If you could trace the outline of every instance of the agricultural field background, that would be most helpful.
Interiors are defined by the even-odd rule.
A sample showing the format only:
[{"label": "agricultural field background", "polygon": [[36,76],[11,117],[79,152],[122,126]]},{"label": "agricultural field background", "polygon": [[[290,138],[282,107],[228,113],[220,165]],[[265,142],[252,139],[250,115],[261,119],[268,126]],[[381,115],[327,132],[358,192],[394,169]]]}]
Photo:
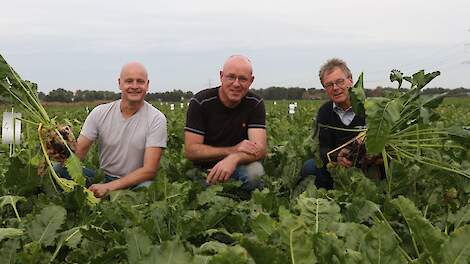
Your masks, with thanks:
[{"label": "agricultural field background", "polygon": [[[370,180],[358,169],[332,168],[336,189],[328,191],[315,189],[313,178],[299,179],[300,168],[306,159],[313,157],[316,147],[312,134],[313,119],[322,101],[299,101],[295,114],[288,115],[288,101],[266,101],[269,153],[264,161],[266,173],[264,178],[265,188],[250,195],[240,192],[234,182],[205,188],[189,179],[196,173],[183,155],[183,130],[187,104],[174,103],[175,110],[170,110],[170,104],[152,103],[166,115],[168,123],[168,147],[165,151],[155,182],[148,190],[115,192],[94,206],[88,205],[83,191],[61,192],[56,190],[48,173],[38,177],[38,169],[42,170],[37,134],[33,125],[23,123],[23,141],[15,150],[13,157],[8,156],[8,145],[0,145],[0,258],[2,263],[410,263],[470,263],[470,178],[416,163],[392,161],[391,166],[393,178],[392,182]],[[470,126],[470,98],[447,98],[437,109],[440,119],[432,123],[433,127]],[[48,113],[62,123],[71,124],[77,137],[88,112],[97,104],[52,104],[45,106]],[[470,170],[470,149],[457,152],[445,150],[431,154],[437,159],[446,160],[450,155],[463,169]],[[98,154],[95,146],[82,165],[98,170]],[[0,111],[11,110],[6,106],[0,106]]]}]

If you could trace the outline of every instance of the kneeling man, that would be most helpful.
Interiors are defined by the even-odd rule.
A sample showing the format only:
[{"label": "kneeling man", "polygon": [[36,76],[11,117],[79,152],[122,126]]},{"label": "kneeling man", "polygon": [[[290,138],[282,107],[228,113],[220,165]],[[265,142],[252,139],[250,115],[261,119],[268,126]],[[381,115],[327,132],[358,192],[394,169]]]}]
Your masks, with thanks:
[{"label": "kneeling man", "polygon": [[264,173],[263,167],[259,160],[265,157],[267,145],[266,141],[265,112],[264,103],[262,99],[249,90],[254,78],[250,60],[244,56],[238,55],[233,55],[226,60],[220,73],[221,86],[200,91],[191,99],[187,113],[185,131],[185,157],[193,162],[195,167],[208,171],[207,184],[215,184],[232,179],[241,181],[243,190],[251,191],[262,186],[260,178]]}]

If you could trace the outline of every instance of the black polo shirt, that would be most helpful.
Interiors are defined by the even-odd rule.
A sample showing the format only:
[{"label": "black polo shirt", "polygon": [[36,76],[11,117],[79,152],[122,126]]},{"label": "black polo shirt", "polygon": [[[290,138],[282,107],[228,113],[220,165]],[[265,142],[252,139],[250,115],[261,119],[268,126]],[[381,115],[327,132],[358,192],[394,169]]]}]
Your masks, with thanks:
[{"label": "black polo shirt", "polygon": [[[261,128],[265,129],[265,107],[262,98],[250,91],[246,95],[239,104],[234,108],[229,108],[223,105],[218,94],[220,86],[201,91],[191,97],[186,117],[186,123],[185,130],[197,134],[204,136],[204,144],[216,147],[225,147],[234,146],[243,140],[248,139],[248,128]],[[197,161],[192,163],[196,166],[204,169],[211,168],[219,161],[215,161],[205,162]]]}]

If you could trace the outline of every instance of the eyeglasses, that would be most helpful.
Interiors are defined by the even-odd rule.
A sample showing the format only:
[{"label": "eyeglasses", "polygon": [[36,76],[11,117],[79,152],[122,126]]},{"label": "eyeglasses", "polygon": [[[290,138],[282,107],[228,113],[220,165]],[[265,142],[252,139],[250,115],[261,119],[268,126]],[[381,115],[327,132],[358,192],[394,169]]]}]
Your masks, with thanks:
[{"label": "eyeglasses", "polygon": [[324,86],[325,89],[332,89],[334,86],[335,85],[339,87],[340,88],[344,88],[346,83],[346,79],[341,78],[339,79],[338,79],[333,82],[326,83]]},{"label": "eyeglasses", "polygon": [[239,83],[242,84],[247,84],[250,80],[250,79],[244,76],[238,76],[231,74],[227,75],[224,75],[224,78],[228,81],[232,83],[236,81],[238,78]]}]

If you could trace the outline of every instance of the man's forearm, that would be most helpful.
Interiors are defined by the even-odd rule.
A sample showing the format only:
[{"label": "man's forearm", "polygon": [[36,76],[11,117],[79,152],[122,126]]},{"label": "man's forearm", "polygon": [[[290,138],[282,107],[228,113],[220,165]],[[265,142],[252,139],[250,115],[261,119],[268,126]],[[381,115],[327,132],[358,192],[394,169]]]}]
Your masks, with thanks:
[{"label": "man's forearm", "polygon": [[141,183],[146,181],[151,180],[155,177],[156,173],[156,171],[147,169],[143,167],[142,167],[118,179],[108,183],[110,188],[110,190],[115,190],[124,189]]},{"label": "man's forearm", "polygon": [[93,141],[89,139],[82,135],[80,135],[77,141],[75,153],[76,156],[82,161],[84,160],[93,142]]},{"label": "man's forearm", "polygon": [[185,147],[185,157],[190,160],[195,161],[203,161],[218,160],[222,159],[226,157],[234,152],[234,147],[215,147],[204,144],[192,144]]},{"label": "man's forearm", "polygon": [[266,152],[263,148],[263,150],[261,150],[255,155],[248,154],[244,152],[235,152],[229,155],[235,157],[238,165],[251,163],[252,162],[257,161],[265,157],[266,156]]}]

